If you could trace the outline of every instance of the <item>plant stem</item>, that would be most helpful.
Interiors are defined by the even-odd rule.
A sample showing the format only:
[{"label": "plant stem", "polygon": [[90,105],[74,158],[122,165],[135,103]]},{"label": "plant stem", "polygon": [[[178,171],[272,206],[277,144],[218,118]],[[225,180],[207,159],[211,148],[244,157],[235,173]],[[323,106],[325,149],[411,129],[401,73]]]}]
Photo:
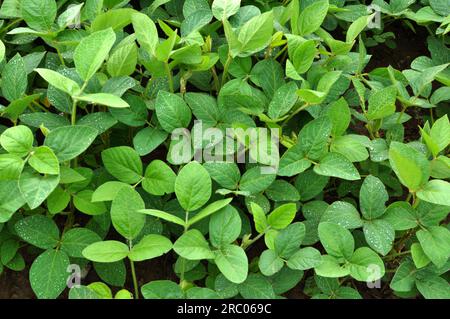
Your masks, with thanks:
[{"label": "plant stem", "polygon": [[220,87],[220,82],[218,77],[217,74],[215,67],[214,66],[211,68],[212,78],[213,76],[214,85],[217,93],[218,91],[219,93]]},{"label": "plant stem", "polygon": [[64,67],[66,66],[64,60],[60,51],[57,44],[54,44],[54,46],[58,56],[61,63]]},{"label": "plant stem", "polygon": [[77,100],[75,99],[73,99],[72,107],[71,120],[71,125],[75,125],[76,123],[77,104]]},{"label": "plant stem", "polygon": [[[182,256],[181,264],[180,281],[179,285],[182,286],[184,280],[185,266],[185,260]],[[189,227],[188,223],[189,217],[189,211],[186,211],[185,214],[185,224],[183,232],[183,234],[187,232]]]},{"label": "plant stem", "polygon": [[39,103],[35,101],[32,101],[32,104],[36,105],[38,108],[45,112],[48,112],[48,110],[43,106]]},{"label": "plant stem", "polygon": [[393,259],[393,258],[409,254],[412,252],[409,249],[408,251],[398,252],[400,253],[395,253],[388,255],[385,257],[382,258],[384,259]]},{"label": "plant stem", "polygon": [[168,62],[165,62],[165,66],[166,74],[168,79],[169,87],[171,93],[174,93],[174,87],[172,73],[169,66]]},{"label": "plant stem", "polygon": [[306,103],[300,107],[289,115],[283,122],[281,126],[282,127],[288,123],[293,117],[311,105],[308,103]]},{"label": "plant stem", "polygon": [[133,284],[135,292],[135,299],[139,299],[139,289],[136,274],[134,263],[131,259],[130,262],[131,272],[132,274]]},{"label": "plant stem", "polygon": [[13,21],[6,26],[0,30],[0,33],[2,33],[9,30],[10,28],[24,20],[22,18],[18,18],[20,19],[17,19]]},{"label": "plant stem", "polygon": [[224,66],[222,77],[221,86],[223,87],[225,83],[227,78],[228,72],[229,67],[232,61],[232,59],[231,55],[228,54],[226,62]]},{"label": "plant stem", "polygon": [[245,250],[257,241],[263,236],[265,235],[265,232],[263,232],[259,234],[254,238],[250,240],[245,242],[245,245],[244,243],[240,246]]}]

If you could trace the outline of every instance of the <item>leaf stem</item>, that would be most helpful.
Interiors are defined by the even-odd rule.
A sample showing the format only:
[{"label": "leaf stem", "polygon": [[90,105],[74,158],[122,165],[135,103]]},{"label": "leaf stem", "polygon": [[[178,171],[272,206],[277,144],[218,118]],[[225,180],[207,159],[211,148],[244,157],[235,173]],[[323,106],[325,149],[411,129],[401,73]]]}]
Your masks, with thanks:
[{"label": "leaf stem", "polygon": [[168,62],[165,62],[165,69],[168,80],[169,88],[171,93],[174,93],[174,88],[172,72],[171,73],[170,67]]},{"label": "leaf stem", "polygon": [[222,77],[221,84],[222,88],[223,87],[225,83],[227,78],[228,72],[229,67],[232,61],[232,58],[230,54],[228,54],[226,62],[224,66]]},{"label": "leaf stem", "polygon": [[383,259],[387,259],[389,260],[394,258],[397,257],[409,254],[412,252],[409,250],[407,251],[405,251],[397,253],[390,254],[385,257],[383,257]]},{"label": "leaf stem", "polygon": [[[181,288],[182,287],[184,279],[185,269],[185,260],[183,257],[179,257],[183,259],[181,259],[181,265],[180,280],[179,284]],[[188,225],[189,217],[189,211],[186,211],[185,214],[185,223],[184,227],[183,234],[187,232],[189,228],[189,223]]]},{"label": "leaf stem", "polygon": [[10,28],[24,20],[22,18],[18,18],[20,19],[17,19],[13,21],[6,26],[0,30],[0,33],[2,33],[9,30]]},{"label": "leaf stem", "polygon": [[134,262],[130,259],[130,266],[132,275],[133,283],[135,294],[135,299],[139,299],[139,289],[136,274]]},{"label": "leaf stem", "polygon": [[71,120],[71,126],[76,125],[77,105],[77,101],[74,97],[73,99],[72,107]]},{"label": "leaf stem", "polygon": [[220,88],[220,82],[215,68],[214,65],[211,69],[211,71],[213,79],[216,92],[219,92]]},{"label": "leaf stem", "polygon": [[265,230],[265,231],[257,235],[257,236],[250,240],[246,241],[241,244],[241,247],[245,250],[257,241],[263,236],[264,236],[267,230]]}]

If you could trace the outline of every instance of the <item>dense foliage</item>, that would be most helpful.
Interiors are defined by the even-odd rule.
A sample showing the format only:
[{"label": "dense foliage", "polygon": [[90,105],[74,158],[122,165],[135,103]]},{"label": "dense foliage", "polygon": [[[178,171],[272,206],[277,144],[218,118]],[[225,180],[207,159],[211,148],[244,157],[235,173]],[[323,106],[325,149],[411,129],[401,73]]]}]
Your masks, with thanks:
[{"label": "dense foliage", "polygon": [[[448,217],[450,202],[449,115],[450,87],[449,49],[450,7],[449,0],[283,0],[142,0],[3,0],[0,9],[0,145],[0,276],[29,269],[29,282],[37,298],[274,298],[293,296],[320,298],[399,297],[450,298],[450,235]],[[409,45],[427,48],[423,56],[413,57],[408,68],[399,71],[389,64],[371,66],[372,55],[382,47],[396,48],[397,29],[422,34],[422,42]],[[250,128],[260,128],[280,165],[270,171],[272,161],[259,153],[244,132]],[[245,162],[200,160],[194,156],[209,150],[216,155],[244,155]],[[228,137],[234,144],[224,147],[204,131],[226,132],[230,127],[240,132]],[[181,137],[192,137],[187,148],[179,147],[186,139],[173,137],[177,130]]]}]

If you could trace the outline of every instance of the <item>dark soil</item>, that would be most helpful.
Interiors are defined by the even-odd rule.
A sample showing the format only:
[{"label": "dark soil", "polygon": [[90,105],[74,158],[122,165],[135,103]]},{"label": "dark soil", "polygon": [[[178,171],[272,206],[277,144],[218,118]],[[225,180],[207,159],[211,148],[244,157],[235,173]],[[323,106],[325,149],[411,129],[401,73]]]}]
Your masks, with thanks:
[{"label": "dark soil", "polygon": [[429,55],[426,42],[428,35],[427,29],[417,26],[415,32],[405,26],[400,22],[394,22],[385,28],[385,32],[393,32],[395,35],[396,48],[392,49],[382,43],[374,47],[367,48],[368,54],[372,54],[372,58],[367,66],[367,70],[370,71],[379,67],[386,67],[390,65],[397,70],[402,70],[410,68],[411,62],[416,58],[423,55]]}]

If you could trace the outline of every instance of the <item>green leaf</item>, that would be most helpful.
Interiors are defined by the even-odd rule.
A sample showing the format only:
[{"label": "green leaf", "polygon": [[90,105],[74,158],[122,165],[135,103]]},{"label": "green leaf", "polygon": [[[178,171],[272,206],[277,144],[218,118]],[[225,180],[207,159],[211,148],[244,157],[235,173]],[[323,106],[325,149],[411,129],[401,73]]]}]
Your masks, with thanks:
[{"label": "green leaf", "polygon": [[193,211],[198,209],[204,205],[209,199],[211,195],[211,179],[206,169],[202,165],[197,162],[190,162],[181,169],[175,181],[175,190],[176,196],[181,206],[187,211]]},{"label": "green leaf", "polygon": [[350,123],[351,117],[350,109],[345,99],[342,96],[340,99],[330,104],[326,110],[326,113],[331,121],[332,127],[331,134],[334,136],[339,136],[344,134],[348,127]]},{"label": "green leaf", "polygon": [[131,36],[124,39],[116,48],[112,53],[108,59],[106,64],[107,70],[110,75],[114,77],[128,76],[133,74],[136,68],[138,57],[138,49],[134,41],[134,37]]},{"label": "green leaf", "polygon": [[116,35],[112,29],[109,28],[104,30],[95,32],[82,39],[76,48],[73,56],[76,69],[81,78],[86,82],[94,75],[104,62],[116,39]]},{"label": "green leaf", "polygon": [[[205,26],[212,20],[213,16],[209,6],[205,8],[199,8],[195,11],[187,16],[185,18],[180,27],[181,31],[181,37],[187,37],[191,34],[200,30]],[[182,57],[186,60],[187,61],[186,57]]]},{"label": "green leaf", "polygon": [[239,11],[240,4],[241,0],[214,0],[212,4],[212,12],[214,16],[217,20],[224,20],[235,14]]},{"label": "green leaf", "polygon": [[82,251],[88,246],[96,242],[100,242],[101,240],[100,236],[96,233],[86,228],[73,228],[64,233],[61,239],[61,248],[69,257],[83,258]]},{"label": "green leaf", "polygon": [[221,186],[231,190],[237,189],[241,175],[240,174],[239,168],[236,163],[218,162],[207,162],[202,165],[208,172],[212,179],[216,182]]},{"label": "green leaf", "polygon": [[185,226],[185,221],[178,217],[169,213],[163,211],[152,209],[147,209],[143,210],[139,210],[138,212],[144,214],[145,214],[159,218],[163,219],[170,222],[177,224],[183,227]]},{"label": "green leaf", "polygon": [[33,145],[34,137],[32,131],[26,126],[22,125],[18,125],[7,129],[0,135],[0,143],[3,148],[9,153],[17,155],[21,157],[26,156],[31,150]]},{"label": "green leaf", "polygon": [[297,189],[291,184],[286,181],[282,180],[275,180],[269,187],[265,192],[268,198],[276,202],[284,201],[287,202],[289,201],[294,202],[300,200],[300,196]]},{"label": "green leaf", "polygon": [[70,203],[71,195],[65,190],[61,187],[59,186],[55,188],[55,189],[49,196],[46,201],[48,210],[50,214],[54,215],[58,213],[63,211],[69,204]]},{"label": "green leaf", "polygon": [[209,223],[209,240],[213,246],[219,248],[226,245],[234,242],[239,236],[241,232],[242,223],[241,218],[237,210],[232,206],[226,206],[212,216]]},{"label": "green leaf", "polygon": [[315,267],[315,273],[320,276],[332,278],[336,278],[348,276],[350,272],[348,267],[341,266],[337,259],[335,257],[328,255],[323,255],[322,258],[322,263],[319,265]]},{"label": "green leaf", "polygon": [[165,237],[160,235],[151,234],[142,238],[140,242],[132,247],[128,256],[132,261],[141,261],[150,259],[158,257],[166,253],[172,249],[172,244],[170,240]]},{"label": "green leaf", "polygon": [[384,213],[386,208],[385,205],[389,198],[389,196],[384,185],[381,180],[376,177],[370,175],[365,178],[360,190],[360,203],[361,211],[364,217],[369,220],[378,218]]},{"label": "green leaf", "polygon": [[329,205],[323,213],[320,219],[321,222],[331,222],[339,225],[347,229],[353,229],[361,227],[363,225],[363,221],[362,221],[358,211],[353,205],[347,202],[341,201],[336,201]]},{"label": "green leaf", "polygon": [[369,158],[369,154],[366,148],[367,143],[366,142],[370,143],[365,136],[358,135],[353,134],[338,136],[333,139],[329,151],[339,153],[343,155],[352,162],[360,162],[365,160]]},{"label": "green leaf", "polygon": [[91,104],[98,104],[103,105],[114,108],[127,108],[131,106],[125,101],[119,97],[115,95],[106,93],[96,93],[94,94],[86,94],[82,96],[78,96],[76,99],[78,100],[87,102]]},{"label": "green leaf", "polygon": [[59,182],[59,175],[48,175],[42,176],[36,172],[30,169],[25,169],[22,173],[19,179],[19,188],[22,195],[31,209],[34,209],[40,206],[43,202],[53,191],[57,186]]},{"label": "green leaf", "polygon": [[214,259],[215,255],[210,249],[208,243],[202,234],[197,229],[193,229],[186,232],[174,243],[173,248],[176,253],[182,257],[189,260]]},{"label": "green leaf", "polygon": [[35,71],[52,86],[72,96],[78,95],[81,90],[79,86],[76,82],[61,74],[52,70],[48,69],[37,68]]},{"label": "green leaf", "polygon": [[1,86],[3,95],[7,100],[11,102],[20,98],[24,95],[27,89],[28,84],[27,79],[27,73],[25,68],[25,64],[23,58],[17,53],[13,58],[12,57],[4,67],[2,71],[2,81]]},{"label": "green leaf", "polygon": [[73,196],[73,204],[79,211],[89,215],[99,215],[103,214],[108,210],[103,202],[92,202],[93,191],[85,189],[79,192]]},{"label": "green leaf", "polygon": [[186,101],[191,108],[193,113],[197,119],[203,121],[203,125],[214,126],[219,122],[223,115],[223,110],[219,109],[215,98],[211,96],[201,93],[190,92],[186,93],[184,97]]},{"label": "green leaf", "polygon": [[[447,115],[444,116],[436,120],[432,127],[430,131],[430,136],[434,143],[436,144],[438,153],[443,150],[449,145],[450,141],[450,124]],[[435,157],[438,154],[434,154]]]},{"label": "green leaf", "polygon": [[92,195],[91,200],[93,202],[113,201],[122,187],[127,187],[131,188],[131,186],[125,183],[116,181],[108,181],[97,188]]},{"label": "green leaf", "polygon": [[262,274],[266,276],[271,276],[278,272],[283,268],[284,264],[284,262],[278,255],[275,251],[271,250],[266,250],[261,253],[258,263],[259,269],[260,269]]},{"label": "green leaf", "polygon": [[57,14],[57,5],[55,0],[22,0],[20,8],[21,7],[22,11],[21,13],[23,18],[29,27],[38,31],[50,31]]},{"label": "green leaf", "polygon": [[15,180],[19,179],[19,177],[24,167],[25,163],[22,158],[16,155],[10,154],[0,154],[0,180]]},{"label": "green leaf", "polygon": [[430,165],[425,156],[413,147],[395,141],[391,143],[389,151],[389,161],[392,168],[402,184],[409,188],[409,192],[414,192],[420,189],[428,180],[430,173]]},{"label": "green leaf", "polygon": [[295,203],[291,203],[289,204],[285,204],[278,207],[268,215],[267,221],[269,226],[276,229],[282,229],[286,227],[292,222],[295,217],[297,210],[296,204]]},{"label": "green leaf", "polygon": [[369,16],[364,16],[360,17],[354,21],[352,23],[349,27],[347,31],[346,38],[346,42],[348,43],[353,42],[364,29],[370,21],[371,21],[375,14],[373,14]]},{"label": "green leaf", "polygon": [[145,101],[140,97],[136,95],[126,94],[124,98],[125,100],[130,106],[129,108],[110,108],[110,112],[114,118],[123,123],[127,125],[135,127],[145,125],[148,114],[148,110]]},{"label": "green leaf", "polygon": [[241,247],[233,245],[227,245],[222,247],[215,252],[215,262],[217,266],[224,276],[231,282],[239,284],[243,282],[247,279],[248,269],[248,261],[247,256],[245,252]]},{"label": "green leaf", "polygon": [[390,288],[395,291],[402,292],[406,292],[410,291],[414,288],[415,284],[415,279],[417,270],[411,260],[408,259],[403,262],[400,265],[397,269],[394,276],[391,281]]},{"label": "green leaf", "polygon": [[304,154],[302,150],[300,150],[300,144],[296,144],[285,152],[282,156],[280,160],[278,172],[277,174],[280,176],[288,176],[288,177],[296,175],[303,172],[307,169],[312,165],[311,161],[305,158],[304,159]]},{"label": "green leaf", "polygon": [[253,216],[255,227],[258,233],[262,233],[267,229],[268,225],[266,216],[263,209],[257,204],[253,202],[250,203],[251,211],[251,212]]},{"label": "green leaf", "polygon": [[274,20],[273,13],[274,12],[270,11],[254,17],[245,23],[240,29],[237,41],[238,40],[240,44],[240,49],[239,56],[243,57],[252,55],[252,54],[262,50],[268,45],[271,39],[273,28]]},{"label": "green leaf", "polygon": [[419,292],[423,295],[425,299],[450,299],[450,287],[446,279],[436,276],[434,277],[429,277],[421,279],[416,280],[416,285]]},{"label": "green leaf", "polygon": [[401,202],[395,202],[388,206],[383,217],[382,218],[390,223],[395,230],[407,230],[418,226],[417,215],[414,210],[409,203],[400,201]]},{"label": "green leaf", "polygon": [[384,88],[380,90],[373,92],[369,98],[368,110],[367,115],[367,119],[371,120],[380,119],[384,118],[394,113],[395,113],[395,103],[397,94],[397,90],[395,86],[389,86],[391,87]]},{"label": "green leaf", "polygon": [[139,156],[133,148],[126,146],[120,146],[107,149],[102,152],[102,157],[103,163],[107,171],[112,175],[121,181],[128,184],[132,184],[136,183],[141,179],[143,174],[143,170],[142,163]]},{"label": "green leaf", "polygon": [[61,179],[60,183],[63,184],[69,184],[81,182],[86,180],[88,178],[82,174],[80,170],[70,168],[65,166],[61,166],[60,168],[61,174]]},{"label": "green leaf", "polygon": [[384,264],[381,258],[373,251],[369,248],[365,247],[361,247],[356,250],[350,260],[350,275],[355,279],[359,281],[373,282],[383,277],[385,272]]},{"label": "green leaf", "polygon": [[443,267],[450,256],[450,231],[444,227],[438,226],[430,226],[426,230],[422,229],[417,232],[416,235],[425,253],[433,263],[438,267]]},{"label": "green leaf", "polygon": [[116,262],[123,259],[128,256],[129,250],[128,246],[123,243],[117,241],[111,240],[101,241],[92,244],[85,248],[82,252],[83,256],[87,259],[95,262],[108,263]]},{"label": "green leaf", "polygon": [[97,130],[88,126],[77,125],[75,126],[63,126],[50,131],[50,133],[45,137],[44,145],[52,149],[55,154],[61,162],[67,161],[72,159],[83,153],[92,143],[95,139],[97,135]]},{"label": "green leaf", "polygon": [[243,191],[249,192],[251,194],[255,194],[260,192],[268,188],[272,184],[276,177],[276,174],[268,174],[264,172],[262,167],[253,167],[245,172],[242,177],[239,184],[239,189]]},{"label": "green leaf", "polygon": [[[91,28],[93,32],[97,32],[97,31],[111,28],[115,31],[119,31],[131,23],[132,15],[138,11],[131,8],[122,8],[109,10],[103,13],[99,14],[101,12],[101,8],[97,11],[97,15],[92,23]],[[115,6],[116,4],[119,5],[118,0],[108,6],[110,8]]]},{"label": "green leaf", "polygon": [[267,278],[260,274],[249,274],[246,280],[241,284],[238,287],[239,292],[242,297],[246,299],[275,299],[275,293],[271,283]]},{"label": "green leaf", "polygon": [[145,215],[138,213],[138,211],[145,208],[145,203],[137,191],[131,188],[122,187],[112,202],[111,209],[111,218],[114,228],[124,237],[131,240],[137,237],[145,225]]},{"label": "green leaf", "polygon": [[142,184],[144,190],[153,195],[161,196],[161,195],[173,193],[175,183],[176,175],[173,171],[167,164],[160,160],[154,160],[147,166]]},{"label": "green leaf", "polygon": [[313,40],[307,40],[300,44],[295,50],[292,57],[293,65],[297,73],[300,74],[306,73],[311,67],[316,56],[318,52],[316,48],[316,42]]},{"label": "green leaf", "polygon": [[320,175],[337,177],[343,179],[352,181],[353,180],[359,180],[360,176],[358,171],[355,167],[345,156],[338,153],[331,152],[326,155],[320,160],[319,164],[314,166],[314,172]]},{"label": "green leaf", "polygon": [[306,234],[306,228],[304,223],[297,222],[292,224],[291,224],[282,230],[278,232],[273,243],[273,248],[280,258],[286,259],[290,258],[298,249],[304,238]]},{"label": "green leaf", "polygon": [[37,247],[44,249],[49,249],[54,247],[58,244],[60,232],[57,226],[53,220],[49,218],[42,215],[33,215],[22,219],[17,222],[14,227],[17,235],[25,241]]},{"label": "green leaf", "polygon": [[134,148],[140,156],[145,156],[153,151],[167,139],[168,133],[162,130],[156,128],[150,127],[146,127],[138,132],[133,139],[133,144]]},{"label": "green leaf", "polygon": [[298,136],[299,150],[304,153],[304,157],[314,160],[320,159],[322,157],[327,153],[328,139],[331,133],[332,125],[328,117],[321,117],[308,123],[303,127]]},{"label": "green leaf", "polygon": [[353,237],[350,231],[339,225],[333,223],[325,222],[321,222],[318,228],[318,232],[320,240],[327,253],[335,257],[343,257],[348,260],[352,257],[355,245]]},{"label": "green leaf", "polygon": [[58,159],[54,153],[49,147],[45,146],[41,146],[36,148],[31,151],[30,155],[28,162],[36,171],[42,174],[58,175],[60,172],[59,162]]},{"label": "green leaf", "polygon": [[47,250],[36,258],[30,268],[29,278],[31,286],[38,299],[56,299],[63,291],[66,288],[68,276],[67,269],[70,263],[68,256],[63,251],[57,250]]},{"label": "green leaf", "polygon": [[423,250],[421,245],[418,243],[413,243],[411,246],[411,256],[413,260],[414,264],[418,269],[427,266],[431,261],[427,256]]},{"label": "green leaf", "polygon": [[210,204],[198,212],[196,215],[189,219],[187,225],[190,226],[211,215],[228,205],[232,200],[232,198],[227,198],[225,199],[216,201]]},{"label": "green leaf", "polygon": [[421,189],[417,192],[417,196],[422,200],[436,204],[441,205],[450,206],[450,183],[442,180],[438,180],[434,179],[436,180],[431,180]]},{"label": "green leaf", "polygon": [[318,0],[320,1],[315,1],[300,12],[298,19],[298,30],[300,35],[305,36],[310,34],[318,30],[323,22],[327,14],[329,6],[328,0]]},{"label": "green leaf", "polygon": [[173,281],[165,280],[155,280],[144,285],[141,289],[142,294],[145,299],[182,299],[184,296],[183,292],[180,286]]},{"label": "green leaf", "polygon": [[229,49],[229,55],[233,58],[235,58],[240,52],[241,48],[241,44],[238,39],[238,36],[227,19],[226,19],[222,21],[223,25],[223,27],[226,39],[228,43]]},{"label": "green leaf", "polygon": [[136,13],[132,15],[132,20],[133,28],[135,32],[137,40],[142,48],[148,52],[149,54],[154,55],[155,53],[156,47],[159,41],[158,34],[156,27],[154,23],[147,15],[140,13]]},{"label": "green leaf", "polygon": [[4,241],[0,244],[0,262],[4,265],[8,265],[13,259],[16,255],[20,246],[19,242],[13,239],[9,239]]},{"label": "green leaf", "polygon": [[163,91],[159,91],[156,99],[155,106],[156,114],[159,122],[164,130],[171,134],[176,128],[186,128],[191,121],[192,115],[190,109],[183,99],[177,95]]},{"label": "green leaf", "polygon": [[0,63],[4,61],[3,60],[5,56],[5,47],[4,43],[0,40]]},{"label": "green leaf", "polygon": [[369,221],[365,221],[363,229],[366,241],[370,247],[383,256],[387,255],[392,248],[395,237],[395,231],[391,225],[387,222],[380,219]]},{"label": "green leaf", "polygon": [[283,116],[290,111],[297,101],[298,99],[296,92],[298,88],[294,81],[288,83],[281,86],[276,90],[271,102],[270,103],[268,109],[268,115],[273,119],[277,119]]},{"label": "green leaf", "polygon": [[287,266],[292,269],[299,270],[305,270],[310,269],[316,267],[320,265],[322,261],[320,252],[316,249],[311,247],[307,247],[299,250],[290,257],[287,262]]}]

